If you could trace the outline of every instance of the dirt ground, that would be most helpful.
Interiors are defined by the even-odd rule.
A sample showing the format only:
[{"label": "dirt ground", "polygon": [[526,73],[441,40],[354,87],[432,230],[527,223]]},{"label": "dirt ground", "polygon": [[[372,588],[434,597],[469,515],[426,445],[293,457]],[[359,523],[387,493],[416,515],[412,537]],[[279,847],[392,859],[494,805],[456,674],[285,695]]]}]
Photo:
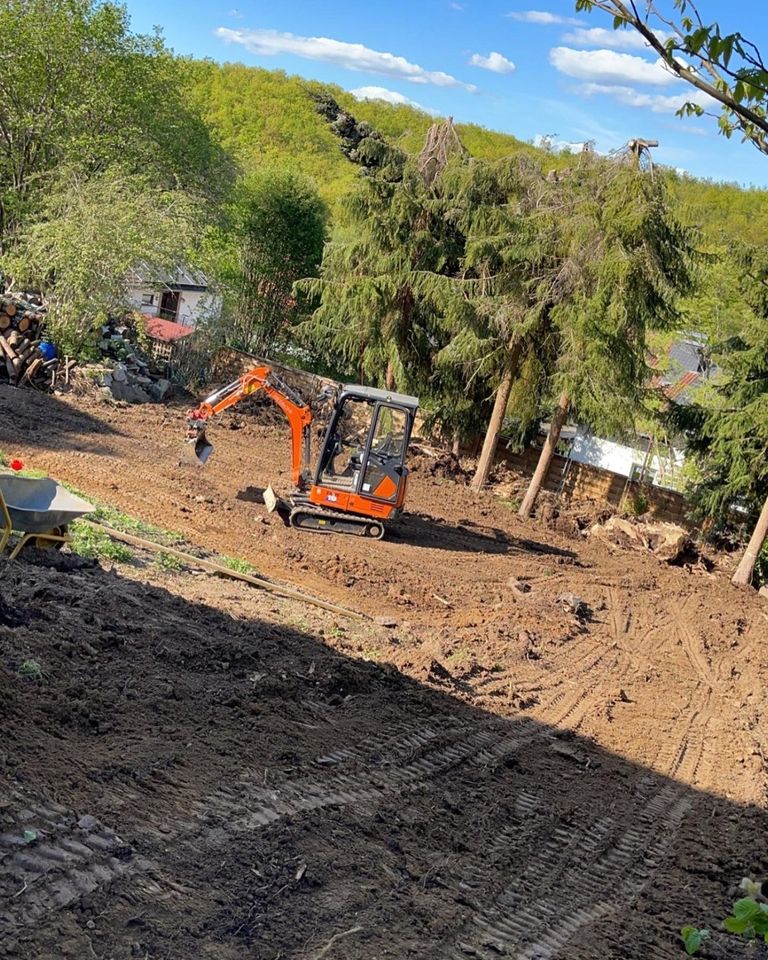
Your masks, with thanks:
[{"label": "dirt ground", "polygon": [[[17,561],[2,570],[0,630],[0,956],[186,960],[516,957],[520,960],[649,960],[682,956],[678,930],[686,922],[713,929],[704,957],[758,957],[719,930],[742,876],[768,872],[764,715],[768,603],[732,589],[724,573],[665,564],[585,539],[569,524],[522,523],[499,498],[419,469],[412,477],[408,516],[382,543],[298,533],[262,513],[257,491],[288,486],[287,432],[254,416],[226,419],[214,434],[216,453],[204,471],[178,465],[184,407],[127,407],[0,389],[0,448],[142,519],[183,533],[190,543],[250,560],[261,573],[395,625],[349,620],[238,584],[192,573],[162,573],[145,558],[110,570],[75,559]],[[579,618],[559,599],[573,593],[587,604]],[[26,676],[22,664],[39,662],[43,676]],[[509,588],[510,578],[531,585],[525,594]]]}]

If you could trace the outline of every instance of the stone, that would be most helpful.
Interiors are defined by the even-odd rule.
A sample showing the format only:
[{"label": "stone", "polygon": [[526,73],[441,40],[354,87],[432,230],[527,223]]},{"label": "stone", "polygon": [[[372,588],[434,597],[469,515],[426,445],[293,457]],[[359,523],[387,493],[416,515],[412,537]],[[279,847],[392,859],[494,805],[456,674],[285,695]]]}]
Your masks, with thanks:
[{"label": "stone", "polygon": [[112,371],[112,376],[113,380],[119,383],[127,383],[128,379],[128,373],[125,365],[121,363],[116,363]]},{"label": "stone", "polygon": [[171,387],[171,382],[166,379],[162,378],[152,383],[148,390],[153,399],[159,402],[163,400]]},{"label": "stone", "polygon": [[391,617],[381,615],[374,617],[374,622],[378,625],[387,628],[392,629],[396,628],[398,624],[397,620]]}]

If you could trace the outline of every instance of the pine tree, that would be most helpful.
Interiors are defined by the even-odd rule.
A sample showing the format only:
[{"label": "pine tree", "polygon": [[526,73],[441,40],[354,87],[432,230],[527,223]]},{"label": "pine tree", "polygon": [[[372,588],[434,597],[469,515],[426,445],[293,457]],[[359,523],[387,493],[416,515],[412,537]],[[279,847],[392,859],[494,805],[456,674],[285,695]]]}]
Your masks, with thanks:
[{"label": "pine tree", "polygon": [[712,519],[721,527],[733,526],[736,521],[754,524],[752,535],[733,578],[733,583],[746,588],[752,583],[756,562],[768,535],[768,326],[768,253],[758,250],[745,252],[738,258],[746,279],[745,298],[753,310],[753,318],[741,334],[716,347],[713,352],[721,373],[720,381],[695,406],[673,410],[673,422],[685,429],[689,449],[696,457],[699,475],[691,490],[698,517]]},{"label": "pine tree", "polygon": [[690,233],[679,224],[670,209],[663,182],[616,158],[605,160],[585,152],[567,174],[547,182],[550,189],[539,208],[542,219],[541,255],[538,263],[533,263],[529,294],[539,310],[549,349],[551,367],[545,372],[548,393],[556,401],[547,438],[535,473],[519,511],[521,517],[529,516],[548,471],[563,426],[569,416],[610,436],[629,432],[643,406],[649,372],[646,361],[649,331],[671,329],[679,322],[678,299],[691,288],[694,255]]},{"label": "pine tree", "polygon": [[430,422],[451,432],[458,426],[463,415],[474,411],[471,395],[468,399],[466,382],[450,370],[435,371],[432,360],[450,338],[443,317],[459,307],[463,295],[444,282],[458,274],[466,240],[450,212],[455,200],[444,187],[444,172],[453,164],[464,165],[467,156],[450,120],[432,126],[421,154],[411,157],[383,142],[367,125],[358,125],[352,116],[326,100],[319,106],[340,137],[343,153],[361,166],[362,173],[350,194],[341,202],[341,221],[325,251],[319,280],[305,280],[296,286],[318,303],[312,317],[301,326],[300,333],[336,369],[343,366],[365,382],[418,393],[425,402]]}]

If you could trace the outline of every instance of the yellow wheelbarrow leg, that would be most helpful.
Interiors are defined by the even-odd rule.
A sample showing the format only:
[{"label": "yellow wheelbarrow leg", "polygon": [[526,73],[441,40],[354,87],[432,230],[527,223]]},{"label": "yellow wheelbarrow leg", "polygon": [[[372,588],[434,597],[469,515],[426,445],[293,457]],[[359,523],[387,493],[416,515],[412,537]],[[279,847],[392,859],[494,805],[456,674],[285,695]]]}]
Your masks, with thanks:
[{"label": "yellow wheelbarrow leg", "polygon": [[51,546],[60,545],[72,542],[72,537],[66,532],[66,528],[54,528],[53,530],[43,533],[25,533],[19,540],[9,556],[9,560],[15,559],[19,554],[25,545],[31,540],[36,540],[36,546],[43,550]]},{"label": "yellow wheelbarrow leg", "polygon": [[0,555],[4,552],[8,544],[12,531],[12,522],[2,491],[0,491],[0,511],[3,521],[3,529],[0,538]]}]

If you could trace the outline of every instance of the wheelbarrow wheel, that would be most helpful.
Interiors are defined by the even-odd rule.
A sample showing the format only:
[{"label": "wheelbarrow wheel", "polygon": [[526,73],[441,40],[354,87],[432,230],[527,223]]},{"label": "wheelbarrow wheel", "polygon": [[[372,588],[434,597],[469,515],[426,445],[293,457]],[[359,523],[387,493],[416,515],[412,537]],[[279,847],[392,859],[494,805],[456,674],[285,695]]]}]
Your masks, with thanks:
[{"label": "wheelbarrow wheel", "polygon": [[64,545],[64,541],[60,540],[55,540],[49,539],[50,536],[61,537],[66,536],[67,530],[67,525],[53,528],[46,534],[43,534],[34,538],[32,542],[35,547],[43,550],[50,549],[61,550]]}]

